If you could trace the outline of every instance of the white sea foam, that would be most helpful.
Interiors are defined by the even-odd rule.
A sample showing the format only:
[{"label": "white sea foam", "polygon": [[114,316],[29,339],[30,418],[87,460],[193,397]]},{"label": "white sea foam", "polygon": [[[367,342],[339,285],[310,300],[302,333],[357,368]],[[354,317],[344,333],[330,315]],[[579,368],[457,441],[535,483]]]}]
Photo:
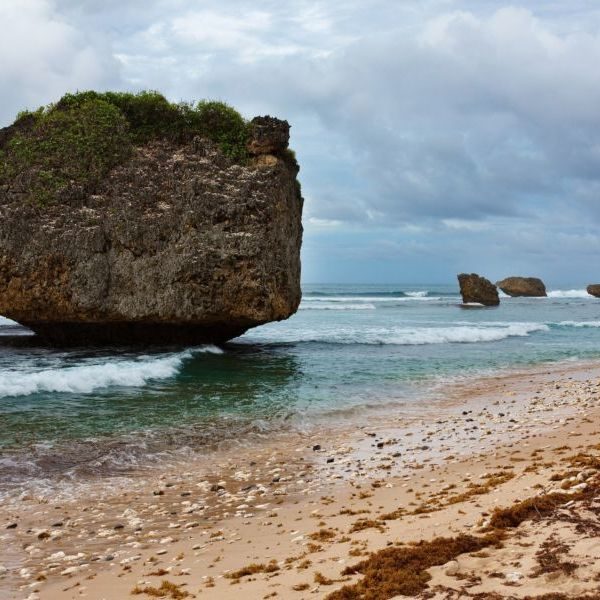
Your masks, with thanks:
[{"label": "white sea foam", "polygon": [[406,292],[406,296],[416,298],[422,298],[427,297],[428,293],[427,291],[408,291],[410,292]]},{"label": "white sea foam", "polygon": [[321,302],[319,303],[303,303],[299,306],[301,310],[375,310],[376,308],[374,304],[370,303],[351,303],[333,302],[329,303]]},{"label": "white sea foam", "polygon": [[89,393],[96,390],[113,386],[141,386],[152,380],[166,379],[176,375],[184,362],[198,352],[223,353],[220,349],[214,346],[206,346],[200,348],[158,357],[145,356],[134,360],[113,360],[107,359],[103,362],[29,372],[9,370],[0,370],[0,397],[15,396],[23,396],[39,392]]},{"label": "white sea foam", "polygon": [[413,294],[420,294],[420,292],[410,292],[405,296],[357,296],[337,296],[303,297],[302,304],[335,303],[394,303],[420,301],[441,301],[441,297],[426,296],[427,292],[423,292],[422,295],[410,295]]},{"label": "white sea foam", "polygon": [[555,290],[547,292],[547,296],[551,298],[593,298],[585,289],[572,289],[570,290]]},{"label": "white sea foam", "polygon": [[[402,345],[418,345],[456,343],[473,343],[498,341],[511,337],[525,337],[534,332],[541,332],[550,330],[547,324],[541,323],[516,322],[507,324],[499,324],[494,326],[478,325],[438,327],[369,327],[365,328],[343,327],[295,330],[278,330],[276,335],[272,330],[267,334],[269,341],[273,341],[289,343],[294,342],[315,342],[337,344]],[[248,337],[260,338],[262,332],[257,330]]]},{"label": "white sea foam", "polygon": [[566,327],[585,328],[600,328],[600,321],[564,321],[557,323],[557,325]]},{"label": "white sea foam", "polygon": [[499,341],[511,337],[524,337],[534,332],[547,331],[548,327],[544,324],[536,323],[514,323],[507,326],[485,327],[441,327],[423,328],[412,330],[406,330],[392,337],[390,343],[405,345],[414,345],[456,343],[470,343]]},{"label": "white sea foam", "polygon": [[[442,297],[428,296],[410,296],[406,297],[395,298],[397,301],[402,302],[420,301],[431,302],[435,302],[439,301],[443,299]],[[447,301],[451,298],[446,298]]]}]

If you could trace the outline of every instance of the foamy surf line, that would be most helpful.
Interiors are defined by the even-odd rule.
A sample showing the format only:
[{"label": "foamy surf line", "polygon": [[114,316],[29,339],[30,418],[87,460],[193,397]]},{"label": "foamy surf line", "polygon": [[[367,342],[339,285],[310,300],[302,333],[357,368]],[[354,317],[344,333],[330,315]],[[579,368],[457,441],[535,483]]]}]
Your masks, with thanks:
[{"label": "foamy surf line", "polygon": [[313,304],[303,303],[298,307],[302,310],[375,310],[376,306],[371,303],[354,303],[334,302],[330,303],[322,302]]},{"label": "foamy surf line", "polygon": [[419,345],[457,343],[475,343],[499,341],[511,337],[526,337],[535,332],[547,332],[550,328],[546,323],[528,323],[524,322],[493,326],[461,326],[410,328],[405,327],[379,328],[345,328],[327,329],[280,332],[276,341],[287,343],[361,344],[370,345]]},{"label": "foamy surf line", "polygon": [[0,371],[0,397],[24,396],[40,392],[53,393],[57,392],[68,393],[89,393],[97,390],[114,386],[127,387],[137,387],[142,386],[153,380],[161,380],[173,377],[179,372],[184,362],[198,353],[223,353],[217,346],[204,346],[195,349],[156,358],[142,357],[132,360],[112,360],[106,357],[107,362],[27,372],[8,370]]},{"label": "foamy surf line", "polygon": [[[391,305],[403,303],[422,302],[439,302],[445,298],[438,296],[432,296],[420,295],[410,296],[389,297],[366,296],[366,297],[304,297],[299,308],[302,310],[360,310],[368,309],[373,310],[376,308],[375,304],[380,304]],[[450,300],[452,297],[448,297],[444,300]]]},{"label": "foamy surf line", "polygon": [[547,298],[584,298],[589,299],[594,298],[584,289],[572,289],[570,290],[553,290],[547,292]]}]

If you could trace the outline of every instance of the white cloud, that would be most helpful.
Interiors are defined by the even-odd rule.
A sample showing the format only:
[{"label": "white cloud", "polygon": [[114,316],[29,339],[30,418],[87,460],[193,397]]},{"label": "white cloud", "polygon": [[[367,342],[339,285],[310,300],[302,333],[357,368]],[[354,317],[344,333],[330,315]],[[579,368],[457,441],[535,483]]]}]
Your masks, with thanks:
[{"label": "white cloud", "polygon": [[463,219],[444,219],[440,222],[447,228],[453,230],[476,231],[480,231],[489,230],[491,226],[490,223],[478,221],[471,221]]},{"label": "white cloud", "polygon": [[339,227],[344,224],[342,221],[330,219],[321,219],[313,217],[309,217],[307,220],[313,227],[320,228],[335,228]]},{"label": "white cloud", "polygon": [[2,106],[0,114],[0,121],[10,121],[21,108],[31,108],[58,98],[67,90],[81,89],[104,86],[117,81],[117,64],[101,38],[95,38],[80,31],[63,16],[57,12],[53,3],[48,0],[21,0],[17,2],[0,2],[0,20],[3,30],[0,39],[0,54],[3,58],[0,64],[0,88],[2,92]]}]

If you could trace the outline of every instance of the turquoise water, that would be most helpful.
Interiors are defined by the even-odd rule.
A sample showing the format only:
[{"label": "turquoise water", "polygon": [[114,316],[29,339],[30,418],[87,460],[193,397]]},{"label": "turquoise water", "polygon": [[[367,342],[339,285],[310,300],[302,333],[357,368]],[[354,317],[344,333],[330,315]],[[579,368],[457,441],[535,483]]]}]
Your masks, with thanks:
[{"label": "turquoise water", "polygon": [[270,432],[309,427],[363,417],[371,411],[393,404],[414,412],[438,383],[513,367],[553,361],[596,358],[600,356],[600,301],[579,290],[554,290],[547,299],[503,299],[499,308],[461,308],[456,286],[366,285],[306,285],[300,310],[290,320],[257,328],[221,348],[106,349],[51,350],[34,346],[19,327],[3,319],[0,328],[0,486],[38,477],[59,477],[118,472],[159,460],[193,452],[207,453],[224,441],[242,442]]}]

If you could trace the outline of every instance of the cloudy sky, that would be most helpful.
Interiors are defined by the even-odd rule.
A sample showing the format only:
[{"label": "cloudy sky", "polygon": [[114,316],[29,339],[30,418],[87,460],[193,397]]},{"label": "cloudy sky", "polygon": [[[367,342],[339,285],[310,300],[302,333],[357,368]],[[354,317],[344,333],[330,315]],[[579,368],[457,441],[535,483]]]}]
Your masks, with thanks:
[{"label": "cloudy sky", "polygon": [[541,275],[552,285],[588,283],[600,279],[600,4],[591,0],[544,0],[506,4],[490,0],[286,0],[0,0],[0,91],[0,125],[10,124],[19,109],[39,106],[77,89],[158,89],[173,100],[222,99],[237,107],[244,115],[273,114],[292,123],[292,142],[302,167],[300,176],[306,201],[303,267],[305,282],[448,282],[461,270],[482,272],[493,279],[510,274]]}]

